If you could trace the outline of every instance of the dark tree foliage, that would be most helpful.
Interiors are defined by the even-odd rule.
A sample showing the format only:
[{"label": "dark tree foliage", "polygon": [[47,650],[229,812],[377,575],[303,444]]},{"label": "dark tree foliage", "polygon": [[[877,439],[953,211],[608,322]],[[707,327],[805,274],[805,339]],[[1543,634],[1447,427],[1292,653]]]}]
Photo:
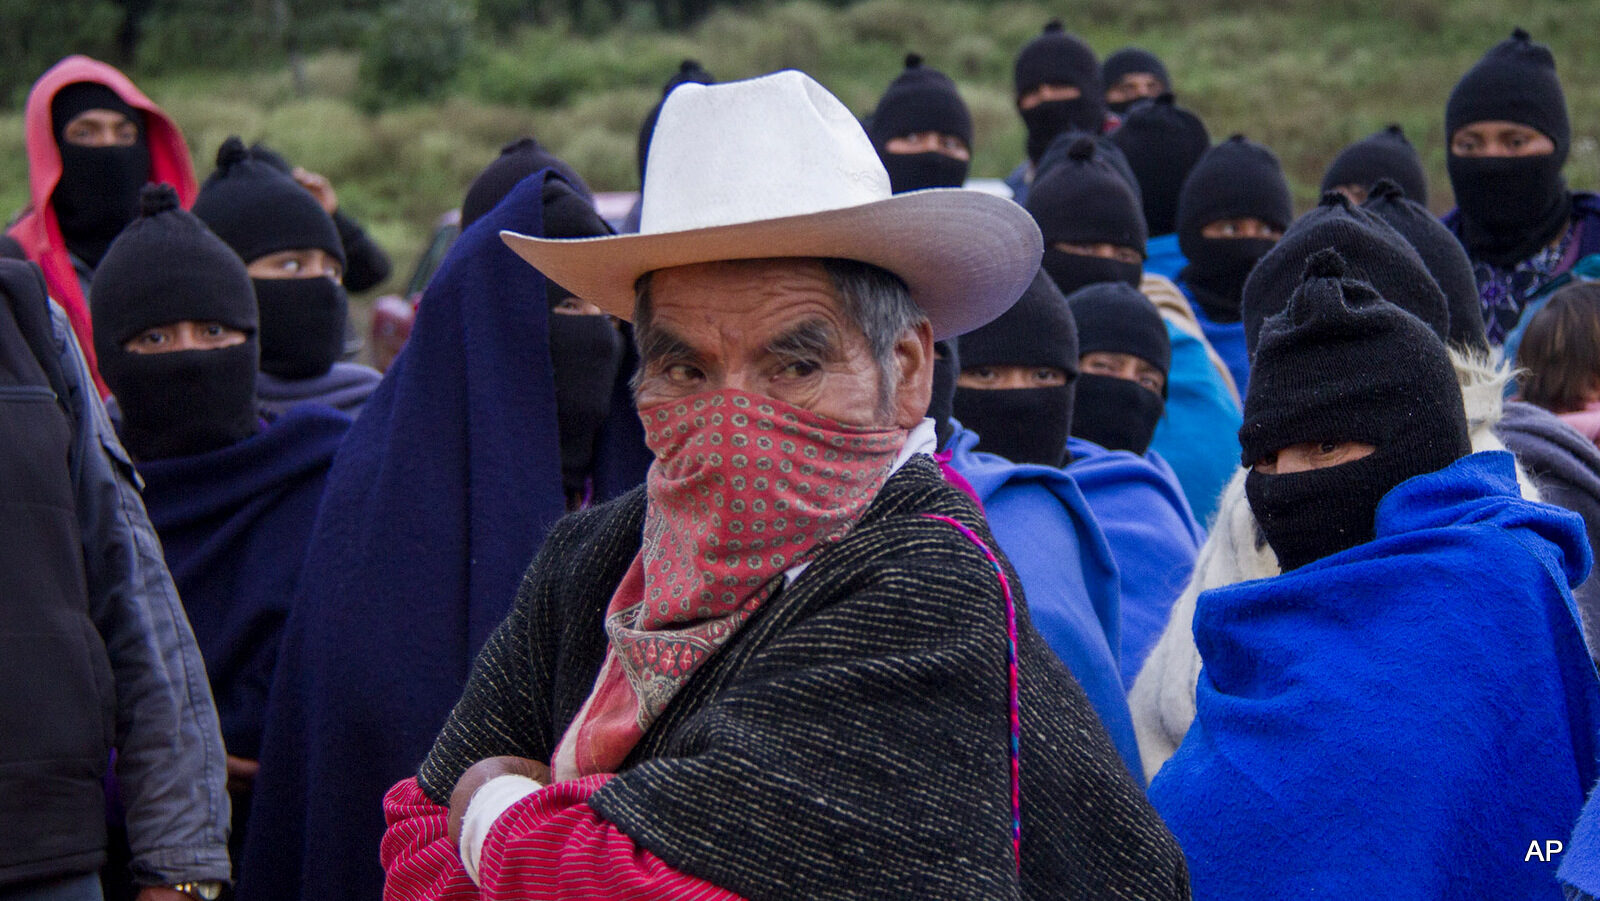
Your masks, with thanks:
[{"label": "dark tree foliage", "polygon": [[33,82],[48,68],[62,58],[75,52],[114,62],[118,59],[118,34],[124,19],[122,8],[109,0],[0,0],[0,104],[15,106],[21,103]]}]

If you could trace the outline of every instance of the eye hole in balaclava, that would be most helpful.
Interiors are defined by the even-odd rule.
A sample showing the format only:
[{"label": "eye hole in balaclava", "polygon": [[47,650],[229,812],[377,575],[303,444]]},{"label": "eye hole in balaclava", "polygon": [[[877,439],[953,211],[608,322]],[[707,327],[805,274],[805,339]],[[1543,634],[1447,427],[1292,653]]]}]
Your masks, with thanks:
[{"label": "eye hole in balaclava", "polygon": [[[1050,278],[1041,269],[1020,300],[996,320],[959,338],[960,370],[952,408],[957,421],[980,436],[976,450],[996,454],[1015,463],[1030,463],[1059,467],[1065,462],[1073,412],[1073,389],[1078,370],[1077,336],[1070,309]],[[1048,371],[1061,373],[1062,383],[1037,387],[975,387],[986,373],[1007,370],[1019,372],[1025,385],[1043,383],[1032,376]]]}]

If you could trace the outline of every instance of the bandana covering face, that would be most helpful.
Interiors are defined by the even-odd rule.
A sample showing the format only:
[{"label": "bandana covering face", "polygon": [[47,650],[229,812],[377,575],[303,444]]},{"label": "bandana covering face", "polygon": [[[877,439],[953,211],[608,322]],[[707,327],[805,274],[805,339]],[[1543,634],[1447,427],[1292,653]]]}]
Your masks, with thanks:
[{"label": "bandana covering face", "polygon": [[732,637],[780,585],[783,573],[843,536],[879,491],[908,436],[904,429],[855,429],[771,398],[724,388],[640,410],[648,445],[656,457],[647,476],[648,501],[642,548],[611,600],[606,619],[609,648],[594,690],[557,745],[551,767],[557,781],[615,771],[693,673]]}]

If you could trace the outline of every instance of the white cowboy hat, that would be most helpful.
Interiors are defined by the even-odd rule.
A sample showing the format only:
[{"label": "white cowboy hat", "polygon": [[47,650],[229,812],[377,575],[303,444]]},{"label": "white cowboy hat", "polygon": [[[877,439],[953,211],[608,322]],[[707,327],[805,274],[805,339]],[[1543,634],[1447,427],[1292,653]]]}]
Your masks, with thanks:
[{"label": "white cowboy hat", "polygon": [[968,332],[998,317],[1021,296],[1039,269],[1043,242],[1032,216],[1009,199],[964,189],[935,189],[892,195],[887,174],[859,122],[840,101],[810,77],[792,69],[750,80],[713,85],[685,84],[673,90],[663,105],[649,154],[639,234],[576,239],[544,239],[503,231],[502,238],[515,252],[563,288],[622,319],[632,319],[637,278],[654,270],[714,261],[778,257],[844,258],[876,265],[900,277],[931,322],[936,341]]}]

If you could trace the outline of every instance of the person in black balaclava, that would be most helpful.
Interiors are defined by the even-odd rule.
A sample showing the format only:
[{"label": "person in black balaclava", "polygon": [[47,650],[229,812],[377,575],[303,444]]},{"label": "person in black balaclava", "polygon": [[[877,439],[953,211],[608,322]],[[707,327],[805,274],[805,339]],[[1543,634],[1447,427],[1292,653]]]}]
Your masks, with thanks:
[{"label": "person in black balaclava", "polygon": [[1139,103],[1126,113],[1122,126],[1110,138],[1122,152],[1140,184],[1143,210],[1151,236],[1170,235],[1174,230],[1179,195],[1186,178],[1210,146],[1210,136],[1200,118],[1191,111],[1175,106],[1171,93],[1149,101]]},{"label": "person in black balaclava", "polygon": [[1409,198],[1401,187],[1389,179],[1380,179],[1373,186],[1362,208],[1380,217],[1412,246],[1443,293],[1448,310],[1448,341],[1451,346],[1487,353],[1489,349],[1481,315],[1472,265],[1464,250],[1448,229],[1421,204]]},{"label": "person in black balaclava", "polygon": [[1085,135],[1073,143],[1063,160],[1044,169],[1031,188],[1026,208],[1039,225],[1045,244],[1042,267],[1064,295],[1091,283],[1119,281],[1137,288],[1141,280],[1146,238],[1145,225],[1138,201],[1124,178],[1100,152],[1095,142]]},{"label": "person in black balaclava", "polygon": [[51,119],[62,162],[62,173],[51,199],[62,235],[71,253],[93,270],[99,263],[113,239],[137,214],[140,188],[149,180],[151,162],[142,113],[125,102],[110,88],[97,83],[79,82],[60,89],[51,102]]},{"label": "person in black balaclava", "polygon": [[952,338],[934,343],[933,379],[928,416],[934,420],[937,446],[942,449],[948,446],[953,430],[950,420],[952,415],[956,381],[960,368],[958,339]]},{"label": "person in black balaclava", "polygon": [[128,225],[107,251],[96,272],[91,293],[91,310],[99,367],[117,400],[121,415],[121,440],[137,461],[204,454],[242,441],[259,431],[254,382],[258,355],[256,302],[251,281],[240,258],[196,217],[178,208],[177,195],[168,185],[153,185],[142,192],[140,217]]},{"label": "person in black balaclava", "polygon": [[1071,434],[1111,450],[1124,450],[1143,456],[1147,451],[1164,410],[1172,345],[1164,323],[1154,304],[1136,289],[1121,283],[1102,283],[1081,288],[1067,298],[1077,328],[1079,359]]},{"label": "person in black balaclava", "polygon": [[[560,437],[563,486],[570,510],[582,509],[591,503],[593,491],[591,476],[598,457],[601,429],[611,411],[613,391],[626,355],[626,341],[616,322],[594,305],[576,298],[567,290],[546,279],[546,299],[553,314],[549,320],[551,354]],[[545,237],[556,238],[580,238],[608,235],[613,233],[585,198],[559,179],[547,180],[543,197]]]},{"label": "person in black balaclava", "polygon": [[1493,47],[1457,82],[1446,105],[1447,169],[1458,208],[1444,218],[1473,261],[1488,340],[1497,347],[1520,319],[1526,301],[1584,257],[1600,251],[1600,195],[1570,192],[1561,173],[1570,148],[1571,135],[1565,99],[1550,50],[1520,29]]},{"label": "person in black balaclava", "polygon": [[999,318],[959,339],[960,368],[953,404],[954,419],[979,436],[976,450],[998,455],[1014,463],[1034,463],[1058,468],[1065,463],[1073,411],[1073,383],[1078,373],[1077,337],[1071,311],[1059,290],[1041,268],[1022,298]]},{"label": "person in black balaclava", "polygon": [[890,177],[891,187],[894,193],[938,187],[962,187],[970,167],[973,133],[972,118],[953,81],[941,72],[924,66],[921,56],[912,53],[905,58],[905,69],[890,85],[864,126]]},{"label": "person in black balaclava", "polygon": [[521,180],[543,168],[551,168],[578,193],[586,198],[592,198],[592,191],[576,172],[565,162],[547,151],[530,135],[508,143],[502,147],[499,157],[482,171],[474,180],[463,199],[460,209],[460,226],[463,231],[496,206]]},{"label": "person in black balaclava", "polygon": [[280,411],[304,402],[322,402],[355,416],[380,380],[375,369],[338,361],[343,351],[349,300],[341,281],[345,261],[343,244],[335,224],[311,193],[269,164],[253,158],[239,137],[230,137],[218,150],[216,170],[204,181],[193,211],[245,261],[253,281],[260,311],[261,376],[259,388],[265,409]]},{"label": "person in black balaclava", "polygon": [[1406,195],[1425,206],[1427,201],[1427,180],[1419,156],[1399,125],[1392,124],[1382,130],[1348,145],[1335,158],[1323,175],[1320,189],[1322,193],[1336,190],[1349,196],[1353,203],[1360,204],[1365,201],[1374,184],[1382,178],[1389,178],[1403,189]]},{"label": "person in black balaclava", "polygon": [[301,167],[294,167],[279,153],[258,141],[249,148],[252,157],[271,166],[294,180],[313,195],[332,219],[338,231],[346,260],[343,283],[347,291],[359,293],[375,287],[389,277],[393,265],[387,254],[365,231],[357,220],[340,206],[332,185],[326,177]]},{"label": "person in black balaclava", "polygon": [[[1036,164],[1057,135],[1069,129],[1097,135],[1106,131],[1107,113],[1098,60],[1089,45],[1079,38],[1066,32],[1060,20],[1051,20],[1038,35],[1020,51],[1014,66],[1014,100],[1027,128],[1027,153],[1030,164]],[[1019,191],[1018,202],[1026,199]]]},{"label": "person in black balaclava", "polygon": [[[559,426],[563,484],[569,509],[580,509],[592,502],[592,474],[598,457],[600,432],[612,409],[613,390],[629,357],[629,342],[612,318],[547,278],[544,297],[552,314],[549,318],[550,344]],[[554,238],[578,238],[608,235],[613,232],[593,209],[586,188],[574,173],[575,186],[564,181],[571,167],[546,152],[530,137],[504,147],[501,156],[481,173],[469,189],[461,208],[463,230],[496,206],[522,179],[544,168],[553,168],[559,177],[546,180],[543,198],[545,235]]]},{"label": "person in black balaclava", "polygon": [[1244,486],[1250,507],[1285,573],[1373,539],[1377,504],[1391,489],[1414,476],[1437,471],[1471,452],[1459,385],[1444,345],[1432,331],[1413,316],[1381,298],[1371,286],[1349,277],[1342,256],[1328,249],[1313,256],[1285,310],[1265,322],[1240,433],[1244,465],[1251,467]]},{"label": "person in black balaclava", "polygon": [[1210,149],[1193,168],[1179,195],[1175,232],[1187,264],[1179,275],[1180,286],[1186,294],[1208,341],[1228,366],[1241,392],[1248,385],[1249,359],[1245,346],[1240,307],[1244,284],[1256,262],[1274,246],[1293,218],[1291,194],[1279,161],[1271,150],[1238,134]]},{"label": "person in black balaclava", "polygon": [[1301,281],[1310,258],[1324,249],[1334,249],[1344,258],[1350,277],[1363,282],[1422,321],[1444,342],[1450,334],[1450,313],[1445,297],[1427,266],[1408,241],[1375,213],[1354,205],[1340,192],[1327,192],[1319,205],[1296,220],[1276,245],[1256,265],[1243,289],[1242,314],[1246,345],[1252,356],[1258,351],[1263,321],[1281,311]]},{"label": "person in black balaclava", "polygon": [[1137,47],[1126,47],[1111,54],[1102,65],[1102,76],[1108,108],[1119,115],[1125,115],[1139,100],[1173,93],[1173,86],[1165,65],[1155,54]]}]

